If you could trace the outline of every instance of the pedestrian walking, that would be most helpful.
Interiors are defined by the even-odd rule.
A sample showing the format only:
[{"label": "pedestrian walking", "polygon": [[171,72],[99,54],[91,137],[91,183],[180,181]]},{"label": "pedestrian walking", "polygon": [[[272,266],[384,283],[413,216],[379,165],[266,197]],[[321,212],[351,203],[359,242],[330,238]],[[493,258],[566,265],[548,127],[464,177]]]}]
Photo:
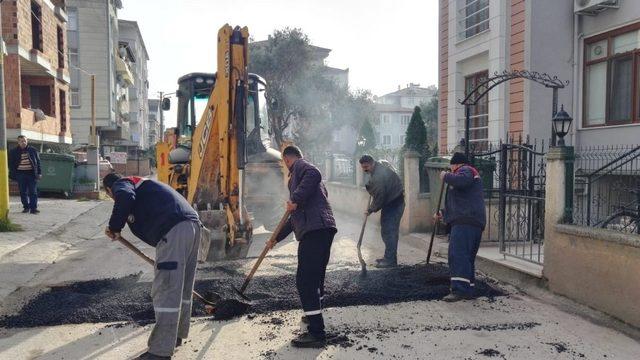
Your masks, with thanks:
[{"label": "pedestrian walking", "polygon": [[192,297],[201,229],[201,224],[197,213],[182,196],[166,184],[136,176],[122,177],[114,172],[104,176],[103,184],[108,196],[114,200],[114,207],[105,232],[110,239],[116,240],[127,223],[132,233],[146,243],[156,248],[154,279],[151,292],[156,322],[148,340],[148,351],[140,356],[139,359],[170,359],[176,347],[181,345],[183,339],[187,338],[189,331],[192,303]]},{"label": "pedestrian walking", "polygon": [[436,220],[443,219],[447,227],[449,234],[448,263],[450,271],[450,293],[443,300],[451,302],[472,298],[475,281],[475,259],[478,251],[486,221],[486,214],[482,184],[479,172],[469,164],[466,156],[462,153],[455,153],[450,162],[450,172],[441,171],[440,178],[448,186],[444,210],[435,216]]},{"label": "pedestrian walking", "polygon": [[18,146],[11,150],[8,157],[9,163],[9,175],[10,179],[14,180],[18,183],[21,200],[23,207],[23,213],[39,214],[38,203],[37,181],[42,178],[40,158],[37,150],[28,144],[27,138],[23,135],[17,136]]},{"label": "pedestrian walking", "polygon": [[397,266],[397,253],[400,222],[402,218],[405,206],[404,195],[404,188],[401,180],[396,171],[388,162],[376,161],[369,155],[363,155],[359,160],[362,170],[370,175],[370,180],[366,185],[366,189],[373,199],[366,212],[367,216],[381,210],[381,235],[385,248],[384,257],[376,260],[376,267],[381,268],[388,268]]},{"label": "pedestrian walking", "polygon": [[290,172],[288,186],[291,197],[285,206],[291,214],[285,226],[270,245],[274,247],[275,243],[281,241],[293,231],[298,241],[298,264],[296,276],[296,283],[304,314],[303,321],[308,323],[307,331],[291,341],[294,347],[314,348],[325,347],[326,339],[324,322],[322,314],[322,302],[324,295],[324,280],[332,243],[337,230],[336,224],[328,198],[327,190],[321,180],[321,173],[315,166],[303,159],[300,149],[294,146],[287,146],[282,153],[283,160]]}]

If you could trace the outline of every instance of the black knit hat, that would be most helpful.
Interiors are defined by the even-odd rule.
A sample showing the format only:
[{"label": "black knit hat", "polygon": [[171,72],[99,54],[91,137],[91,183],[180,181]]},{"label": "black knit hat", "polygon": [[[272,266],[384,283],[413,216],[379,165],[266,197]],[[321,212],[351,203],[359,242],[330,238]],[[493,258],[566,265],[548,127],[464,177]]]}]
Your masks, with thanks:
[{"label": "black knit hat", "polygon": [[464,153],[457,152],[455,153],[454,153],[450,161],[451,166],[452,165],[463,164],[467,164],[468,162],[468,160]]}]

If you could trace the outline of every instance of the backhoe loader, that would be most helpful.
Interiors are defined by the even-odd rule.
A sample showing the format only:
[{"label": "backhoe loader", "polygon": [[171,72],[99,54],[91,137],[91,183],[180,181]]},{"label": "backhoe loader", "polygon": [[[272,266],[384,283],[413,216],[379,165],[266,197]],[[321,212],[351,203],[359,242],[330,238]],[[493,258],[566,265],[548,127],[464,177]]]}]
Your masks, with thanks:
[{"label": "backhoe loader", "polygon": [[218,32],[217,72],[213,74],[207,73],[189,73],[178,80],[177,100],[177,126],[168,130],[165,138],[157,146],[158,179],[168,184],[182,194],[199,213],[207,233],[202,239],[199,254],[199,261],[212,261],[245,256],[251,241],[255,217],[261,224],[270,225],[275,208],[286,200],[280,153],[271,147],[267,106],[265,94],[266,86],[264,79],[247,71],[249,34],[247,29],[225,25]]}]

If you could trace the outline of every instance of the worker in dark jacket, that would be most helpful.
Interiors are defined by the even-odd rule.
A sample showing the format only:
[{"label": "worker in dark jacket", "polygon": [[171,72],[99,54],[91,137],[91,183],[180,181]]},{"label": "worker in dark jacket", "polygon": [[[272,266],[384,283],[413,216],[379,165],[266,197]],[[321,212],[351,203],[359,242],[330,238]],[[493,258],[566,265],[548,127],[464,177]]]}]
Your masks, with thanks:
[{"label": "worker in dark jacket", "polygon": [[451,172],[442,172],[440,176],[448,187],[445,202],[445,208],[441,216],[450,230],[449,239],[448,261],[451,279],[451,293],[444,298],[445,301],[453,302],[459,300],[472,298],[475,279],[475,258],[477,254],[486,222],[486,214],[482,184],[479,172],[473,167],[469,165],[466,156],[461,153],[455,153],[450,162]]},{"label": "worker in dark jacket", "polygon": [[324,295],[324,281],[326,269],[330,256],[330,249],[337,230],[331,207],[328,201],[328,195],[325,187],[321,180],[321,174],[317,168],[302,158],[301,150],[294,146],[288,146],[282,151],[283,160],[290,172],[288,186],[290,194],[290,199],[285,206],[291,214],[285,226],[275,239],[271,246],[285,238],[293,231],[299,243],[298,248],[298,265],[296,277],[297,288],[305,316],[303,320],[308,323],[308,331],[292,341],[292,345],[296,347],[323,347],[326,343],[321,301]]},{"label": "worker in dark jacket", "polygon": [[371,195],[372,200],[366,212],[367,215],[381,210],[381,235],[385,248],[384,257],[376,260],[377,268],[387,268],[397,266],[397,251],[399,235],[399,229],[405,206],[404,197],[404,188],[401,180],[395,170],[388,162],[376,161],[369,155],[363,155],[359,160],[362,170],[366,173],[370,174],[370,179],[366,186],[367,192]]},{"label": "worker in dark jacket", "polygon": [[167,359],[171,357],[175,348],[188,336],[192,303],[192,294],[195,277],[201,227],[198,214],[180,194],[166,184],[138,177],[123,177],[112,172],[104,177],[103,184],[107,193],[115,202],[109,222],[105,232],[111,239],[116,240],[127,223],[133,234],[146,243],[156,248],[155,271],[151,292],[156,321],[148,342],[149,350],[138,358],[143,359]]},{"label": "worker in dark jacket", "polygon": [[23,213],[37,214],[40,212],[37,208],[38,195],[37,192],[37,181],[42,178],[41,166],[38,151],[33,147],[28,145],[28,141],[25,136],[21,135],[17,137],[18,142],[18,146],[11,150],[8,155],[9,169],[9,178],[14,180],[18,183],[21,200],[23,207]]}]

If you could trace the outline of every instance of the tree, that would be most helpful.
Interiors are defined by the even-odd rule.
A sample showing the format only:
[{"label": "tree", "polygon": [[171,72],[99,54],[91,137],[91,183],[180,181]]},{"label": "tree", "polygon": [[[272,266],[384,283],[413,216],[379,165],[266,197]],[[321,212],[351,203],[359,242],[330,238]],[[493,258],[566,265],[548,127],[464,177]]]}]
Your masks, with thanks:
[{"label": "tree", "polygon": [[424,154],[424,152],[427,147],[427,131],[421,115],[421,110],[419,106],[416,106],[413,113],[406,131],[405,144],[405,149],[415,151],[421,154]]},{"label": "tree", "polygon": [[291,97],[297,93],[291,91],[299,86],[300,81],[311,69],[312,50],[308,37],[299,29],[285,28],[281,30],[276,30],[269,36],[267,41],[250,45],[251,54],[248,66],[250,72],[257,73],[266,79],[268,88],[266,95],[269,107],[270,126],[275,139],[279,146],[283,143],[283,132],[289,125],[294,117],[302,111],[298,105],[291,101]]},{"label": "tree", "polygon": [[371,124],[367,118],[363,122],[358,135],[356,151],[356,155],[361,155],[369,152],[375,148],[376,144],[375,133],[373,128]]},{"label": "tree", "polygon": [[427,129],[427,143],[431,145],[437,143],[438,129],[438,97],[437,92],[432,99],[426,102],[420,104],[421,110],[423,117],[424,122]]}]

